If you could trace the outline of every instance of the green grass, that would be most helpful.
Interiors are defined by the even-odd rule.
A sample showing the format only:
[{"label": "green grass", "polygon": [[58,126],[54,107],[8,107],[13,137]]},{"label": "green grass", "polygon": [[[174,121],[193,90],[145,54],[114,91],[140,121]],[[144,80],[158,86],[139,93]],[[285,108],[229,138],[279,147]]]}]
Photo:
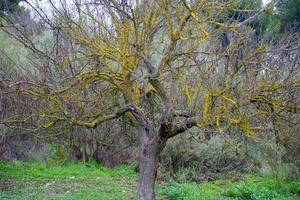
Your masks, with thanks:
[{"label": "green grass", "polygon": [[12,176],[17,179],[31,178],[40,179],[51,179],[64,178],[75,177],[79,179],[83,178],[92,177],[135,177],[136,173],[133,166],[128,165],[124,165],[113,169],[106,168],[100,165],[95,162],[81,163],[69,163],[62,165],[53,166],[40,163],[41,162],[32,162],[26,163],[18,162],[14,164],[0,163],[1,174],[6,173],[10,174]]},{"label": "green grass", "polygon": [[105,200],[114,199],[118,200],[127,199],[135,199],[136,179],[137,175],[133,166],[123,166],[113,169],[106,168],[99,165],[94,162],[85,163],[71,163],[61,166],[47,166],[37,162],[32,162],[30,163],[18,163],[12,164],[4,163],[0,164],[0,199],[25,200],[40,200],[44,199],[51,200],[75,200],[79,199],[96,200]]},{"label": "green grass", "polygon": [[248,175],[242,180],[233,182],[229,180],[220,180],[212,182],[208,182],[200,184],[192,183],[179,184],[174,182],[168,187],[166,187],[160,190],[160,193],[164,194],[168,196],[170,200],[223,200],[227,199],[242,200],[296,200],[300,199],[300,180],[296,181],[288,181],[281,179],[274,178],[270,175],[252,174],[254,175]]},{"label": "green grass", "polygon": [[[18,162],[13,163],[0,163],[0,199],[21,200],[119,200],[127,200],[136,199],[136,188],[137,174],[134,169],[134,166],[126,165],[111,169],[106,168],[94,162],[82,163],[68,163],[62,166],[49,166],[36,162],[30,162],[26,163]],[[206,182],[201,184],[191,183],[185,183],[181,184],[174,182],[167,184],[158,184],[157,189],[159,198],[173,200],[269,200],[292,200],[300,199],[300,180],[290,181],[275,178],[270,175],[254,174],[245,176],[242,180],[235,181],[227,179],[222,179],[212,182]]]}]

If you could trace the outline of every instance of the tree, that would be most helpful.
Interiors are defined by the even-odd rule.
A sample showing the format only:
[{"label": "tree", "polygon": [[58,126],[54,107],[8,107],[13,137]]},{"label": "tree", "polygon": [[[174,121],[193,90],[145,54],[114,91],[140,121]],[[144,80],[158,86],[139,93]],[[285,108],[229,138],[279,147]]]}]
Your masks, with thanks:
[{"label": "tree", "polygon": [[21,0],[4,0],[0,2],[0,15],[2,15],[12,13],[19,9],[18,5],[20,1],[23,1]]},{"label": "tree", "polygon": [[281,31],[291,30],[290,29],[295,32],[298,31],[299,31],[300,27],[299,23],[300,19],[299,8],[300,10],[300,1],[298,0],[280,0],[282,1],[278,1],[276,5],[275,4],[277,11],[278,9],[278,14],[277,14],[281,23]]},{"label": "tree", "polygon": [[[92,1],[77,1],[73,7],[62,3],[58,5],[49,0],[53,14],[49,16],[36,4],[29,4],[36,12],[37,18],[44,21],[57,39],[54,44],[42,45],[34,43],[32,37],[19,27],[4,29],[31,50],[37,71],[34,81],[23,81],[5,88],[9,90],[16,89],[20,92],[40,101],[43,107],[25,116],[20,116],[23,122],[34,118],[39,125],[35,130],[48,129],[55,126],[82,126],[88,128],[95,128],[104,122],[123,117],[129,119],[132,125],[140,129],[138,198],[142,200],[155,200],[154,188],[160,151],[166,146],[168,140],[196,126],[204,131],[208,128],[214,128],[221,133],[228,133],[236,129],[250,137],[260,133],[270,122],[270,113],[280,111],[285,119],[287,113],[297,114],[298,107],[286,95],[286,90],[299,88],[299,83],[294,68],[284,74],[280,79],[276,79],[279,71],[266,75],[265,68],[268,64],[266,57],[268,50],[267,45],[251,41],[252,30],[248,26],[256,12],[242,19],[221,21],[219,15],[228,10],[236,10],[242,12],[235,1],[222,2],[218,1],[170,1],[166,0],[156,1],[120,1],[96,0]],[[225,30],[232,33],[232,38],[221,49],[219,39]],[[272,96],[269,92],[276,92],[277,96]]]},{"label": "tree", "polygon": [[277,1],[270,1],[272,2],[269,7],[268,11],[263,13],[253,22],[253,26],[256,30],[258,35],[262,35],[266,36],[270,39],[274,39],[279,40],[283,38],[287,32],[299,32],[300,24],[299,26],[300,16],[299,12],[300,6],[300,0],[279,0]]}]

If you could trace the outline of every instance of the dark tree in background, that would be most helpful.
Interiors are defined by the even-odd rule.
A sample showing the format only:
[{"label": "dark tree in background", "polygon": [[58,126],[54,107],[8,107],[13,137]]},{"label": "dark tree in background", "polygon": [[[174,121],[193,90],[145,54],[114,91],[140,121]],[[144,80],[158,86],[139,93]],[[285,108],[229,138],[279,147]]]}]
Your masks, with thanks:
[{"label": "dark tree in background", "polygon": [[281,22],[281,27],[282,31],[285,29],[291,29],[296,32],[300,30],[300,0],[282,0],[278,2],[276,6],[278,9],[278,17]]},{"label": "dark tree in background", "polygon": [[264,36],[268,38],[273,39],[279,40],[288,32],[295,33],[300,31],[300,0],[280,0],[278,1],[272,1],[270,7],[266,10],[268,11],[263,13],[252,22],[252,26],[256,31],[257,35]]},{"label": "dark tree in background", "polygon": [[0,15],[3,15],[15,12],[16,11],[21,8],[18,6],[19,2],[23,1],[21,0],[1,0],[0,3]]}]

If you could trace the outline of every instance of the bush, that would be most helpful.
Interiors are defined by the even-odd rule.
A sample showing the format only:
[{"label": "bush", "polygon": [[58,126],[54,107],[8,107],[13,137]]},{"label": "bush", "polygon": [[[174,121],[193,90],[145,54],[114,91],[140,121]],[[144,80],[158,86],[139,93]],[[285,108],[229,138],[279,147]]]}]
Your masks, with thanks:
[{"label": "bush", "polygon": [[240,154],[237,144],[227,137],[216,136],[207,141],[200,141],[202,142],[195,141],[190,135],[185,135],[174,139],[170,142],[162,153],[161,158],[161,166],[159,175],[163,178],[169,179],[170,177],[180,182],[190,181],[201,182],[205,180],[213,180],[217,174],[228,173],[234,171],[245,172],[253,170],[249,168],[250,164],[246,160],[244,155]]},{"label": "bush", "polygon": [[285,181],[281,179],[276,178],[272,178],[269,174],[268,176],[253,176],[248,177],[245,181],[230,185],[226,191],[222,195],[240,200],[247,200],[274,199],[289,199],[288,196],[293,196],[299,194],[300,186],[300,182],[291,182]]},{"label": "bush", "polygon": [[187,135],[182,135],[170,141],[164,150],[161,155],[161,164],[159,174],[160,178],[169,180],[170,178],[180,182],[190,181],[199,182],[206,180],[210,181],[225,176],[231,175],[238,176],[243,173],[254,172],[260,171],[261,172],[272,173],[279,179],[286,179],[291,180],[299,174],[297,164],[293,163],[289,152],[285,147],[270,140],[266,141],[268,134],[262,134],[262,138],[259,142],[240,134],[215,135],[208,140],[206,139],[198,133]]}]

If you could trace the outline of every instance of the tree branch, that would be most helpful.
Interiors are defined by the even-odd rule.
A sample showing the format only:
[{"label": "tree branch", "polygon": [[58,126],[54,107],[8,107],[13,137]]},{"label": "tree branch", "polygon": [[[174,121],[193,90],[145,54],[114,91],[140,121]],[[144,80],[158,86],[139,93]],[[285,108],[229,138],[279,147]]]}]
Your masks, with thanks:
[{"label": "tree branch", "polygon": [[197,116],[189,118],[188,118],[184,120],[184,121],[179,124],[174,125],[171,132],[168,136],[168,138],[171,138],[179,134],[184,132],[189,129],[197,125],[197,124],[201,119],[201,117]]},{"label": "tree branch", "polygon": [[142,111],[134,105],[132,104],[128,104],[118,110],[114,113],[102,117],[94,120],[90,122],[83,121],[77,120],[73,120],[71,121],[72,125],[75,125],[84,126],[88,128],[95,128],[100,124],[120,117],[126,113],[127,112],[131,112],[134,116],[139,122],[142,127],[144,127],[148,126],[149,123],[148,122]]}]

